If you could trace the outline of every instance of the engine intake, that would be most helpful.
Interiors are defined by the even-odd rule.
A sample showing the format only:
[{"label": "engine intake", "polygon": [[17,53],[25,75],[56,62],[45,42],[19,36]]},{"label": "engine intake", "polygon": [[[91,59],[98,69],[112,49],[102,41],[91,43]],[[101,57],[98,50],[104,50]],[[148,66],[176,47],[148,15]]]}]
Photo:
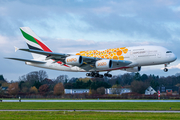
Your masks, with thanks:
[{"label": "engine intake", "polygon": [[113,64],[111,60],[101,60],[97,61],[95,65],[97,69],[107,69],[112,68]]},{"label": "engine intake", "polygon": [[78,66],[82,64],[83,62],[82,56],[69,56],[68,58],[67,56],[65,60],[66,64],[71,65]]}]

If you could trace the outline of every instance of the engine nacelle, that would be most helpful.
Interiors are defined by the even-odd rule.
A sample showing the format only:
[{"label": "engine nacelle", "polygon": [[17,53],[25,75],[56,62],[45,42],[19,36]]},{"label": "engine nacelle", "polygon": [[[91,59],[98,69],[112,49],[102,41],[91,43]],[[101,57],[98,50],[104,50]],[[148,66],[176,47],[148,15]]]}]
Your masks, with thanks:
[{"label": "engine nacelle", "polygon": [[66,64],[71,65],[78,66],[82,64],[83,62],[82,56],[69,56],[68,58],[67,56],[65,60]]},{"label": "engine nacelle", "polygon": [[136,67],[124,69],[125,71],[132,72],[139,72],[141,69],[141,65],[140,67]]},{"label": "engine nacelle", "polygon": [[113,64],[111,60],[101,60],[97,61],[95,65],[97,67],[95,68],[102,69],[107,69],[112,68]]}]

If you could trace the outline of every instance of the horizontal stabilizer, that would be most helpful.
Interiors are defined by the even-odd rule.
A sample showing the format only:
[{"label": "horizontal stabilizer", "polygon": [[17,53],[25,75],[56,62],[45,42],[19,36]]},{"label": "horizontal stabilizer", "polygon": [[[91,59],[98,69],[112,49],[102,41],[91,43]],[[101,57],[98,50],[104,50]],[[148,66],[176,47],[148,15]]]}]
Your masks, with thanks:
[{"label": "horizontal stabilizer", "polygon": [[56,56],[60,56],[64,57],[68,55],[67,54],[57,53],[49,52],[37,50],[27,49],[18,49],[20,50],[33,53],[44,55],[51,55]]},{"label": "horizontal stabilizer", "polygon": [[34,63],[45,64],[47,62],[33,60],[24,59],[18,58],[4,58],[7,59],[18,60],[19,61],[30,62]]}]

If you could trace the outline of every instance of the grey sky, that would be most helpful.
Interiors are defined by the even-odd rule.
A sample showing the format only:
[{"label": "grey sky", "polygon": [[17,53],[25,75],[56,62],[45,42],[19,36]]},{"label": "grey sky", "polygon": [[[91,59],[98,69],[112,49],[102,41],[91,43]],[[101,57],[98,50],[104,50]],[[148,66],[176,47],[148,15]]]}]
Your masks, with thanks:
[{"label": "grey sky", "polygon": [[[171,50],[176,54],[178,58],[180,57],[179,49],[180,39],[180,2],[177,0],[153,0],[149,1],[139,0],[106,0],[108,1],[100,0],[53,0],[49,1],[43,0],[25,0],[9,1],[0,0],[0,52],[1,56],[0,59],[1,63],[0,70],[0,74],[2,74],[9,80],[18,80],[18,77],[32,71],[42,69],[24,65],[24,62],[13,61],[4,59],[4,57],[14,57],[31,58],[31,54],[18,51],[19,52],[14,52],[14,46],[25,48],[27,47],[18,27],[26,26],[30,27],[53,51],[62,53],[73,52],[81,50],[87,50],[111,48],[127,46],[146,45],[158,45],[163,46]],[[172,75],[180,71],[179,59],[175,62],[172,63],[169,72],[165,73],[160,69],[165,66],[143,67],[141,73],[154,74],[162,76]],[[85,77],[85,73],[73,73],[50,70],[45,69],[47,72],[50,78],[54,78],[62,74],[66,74],[72,77]],[[113,72],[113,74],[122,74],[125,72],[118,71]]]}]

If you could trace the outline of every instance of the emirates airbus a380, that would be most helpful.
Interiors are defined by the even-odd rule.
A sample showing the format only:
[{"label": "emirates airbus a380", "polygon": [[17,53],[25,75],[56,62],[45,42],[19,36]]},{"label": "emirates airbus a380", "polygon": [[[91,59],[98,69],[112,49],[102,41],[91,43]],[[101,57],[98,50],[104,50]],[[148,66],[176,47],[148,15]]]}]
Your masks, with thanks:
[{"label": "emirates airbus a380", "polygon": [[[54,53],[29,27],[21,27],[20,29],[26,41],[27,45],[29,49],[21,49],[15,48],[15,51],[20,50],[32,53],[33,59],[30,59],[32,60],[17,58],[6,58],[9,59],[23,61],[28,65],[38,67],[51,69],[63,71],[84,72],[88,72],[86,74],[87,76],[96,77],[100,77],[102,78],[103,76],[112,77],[112,76],[109,72],[115,70],[122,70],[130,72],[137,72],[141,70],[141,66],[146,66],[164,64],[165,67],[164,70],[166,72],[168,71],[167,66],[169,64],[177,59],[176,55],[172,53],[172,51],[160,46],[145,46],[127,47],[123,47],[110,49],[98,50],[93,50],[83,51],[72,53]],[[108,71],[103,75],[98,73],[103,71]]]}]

